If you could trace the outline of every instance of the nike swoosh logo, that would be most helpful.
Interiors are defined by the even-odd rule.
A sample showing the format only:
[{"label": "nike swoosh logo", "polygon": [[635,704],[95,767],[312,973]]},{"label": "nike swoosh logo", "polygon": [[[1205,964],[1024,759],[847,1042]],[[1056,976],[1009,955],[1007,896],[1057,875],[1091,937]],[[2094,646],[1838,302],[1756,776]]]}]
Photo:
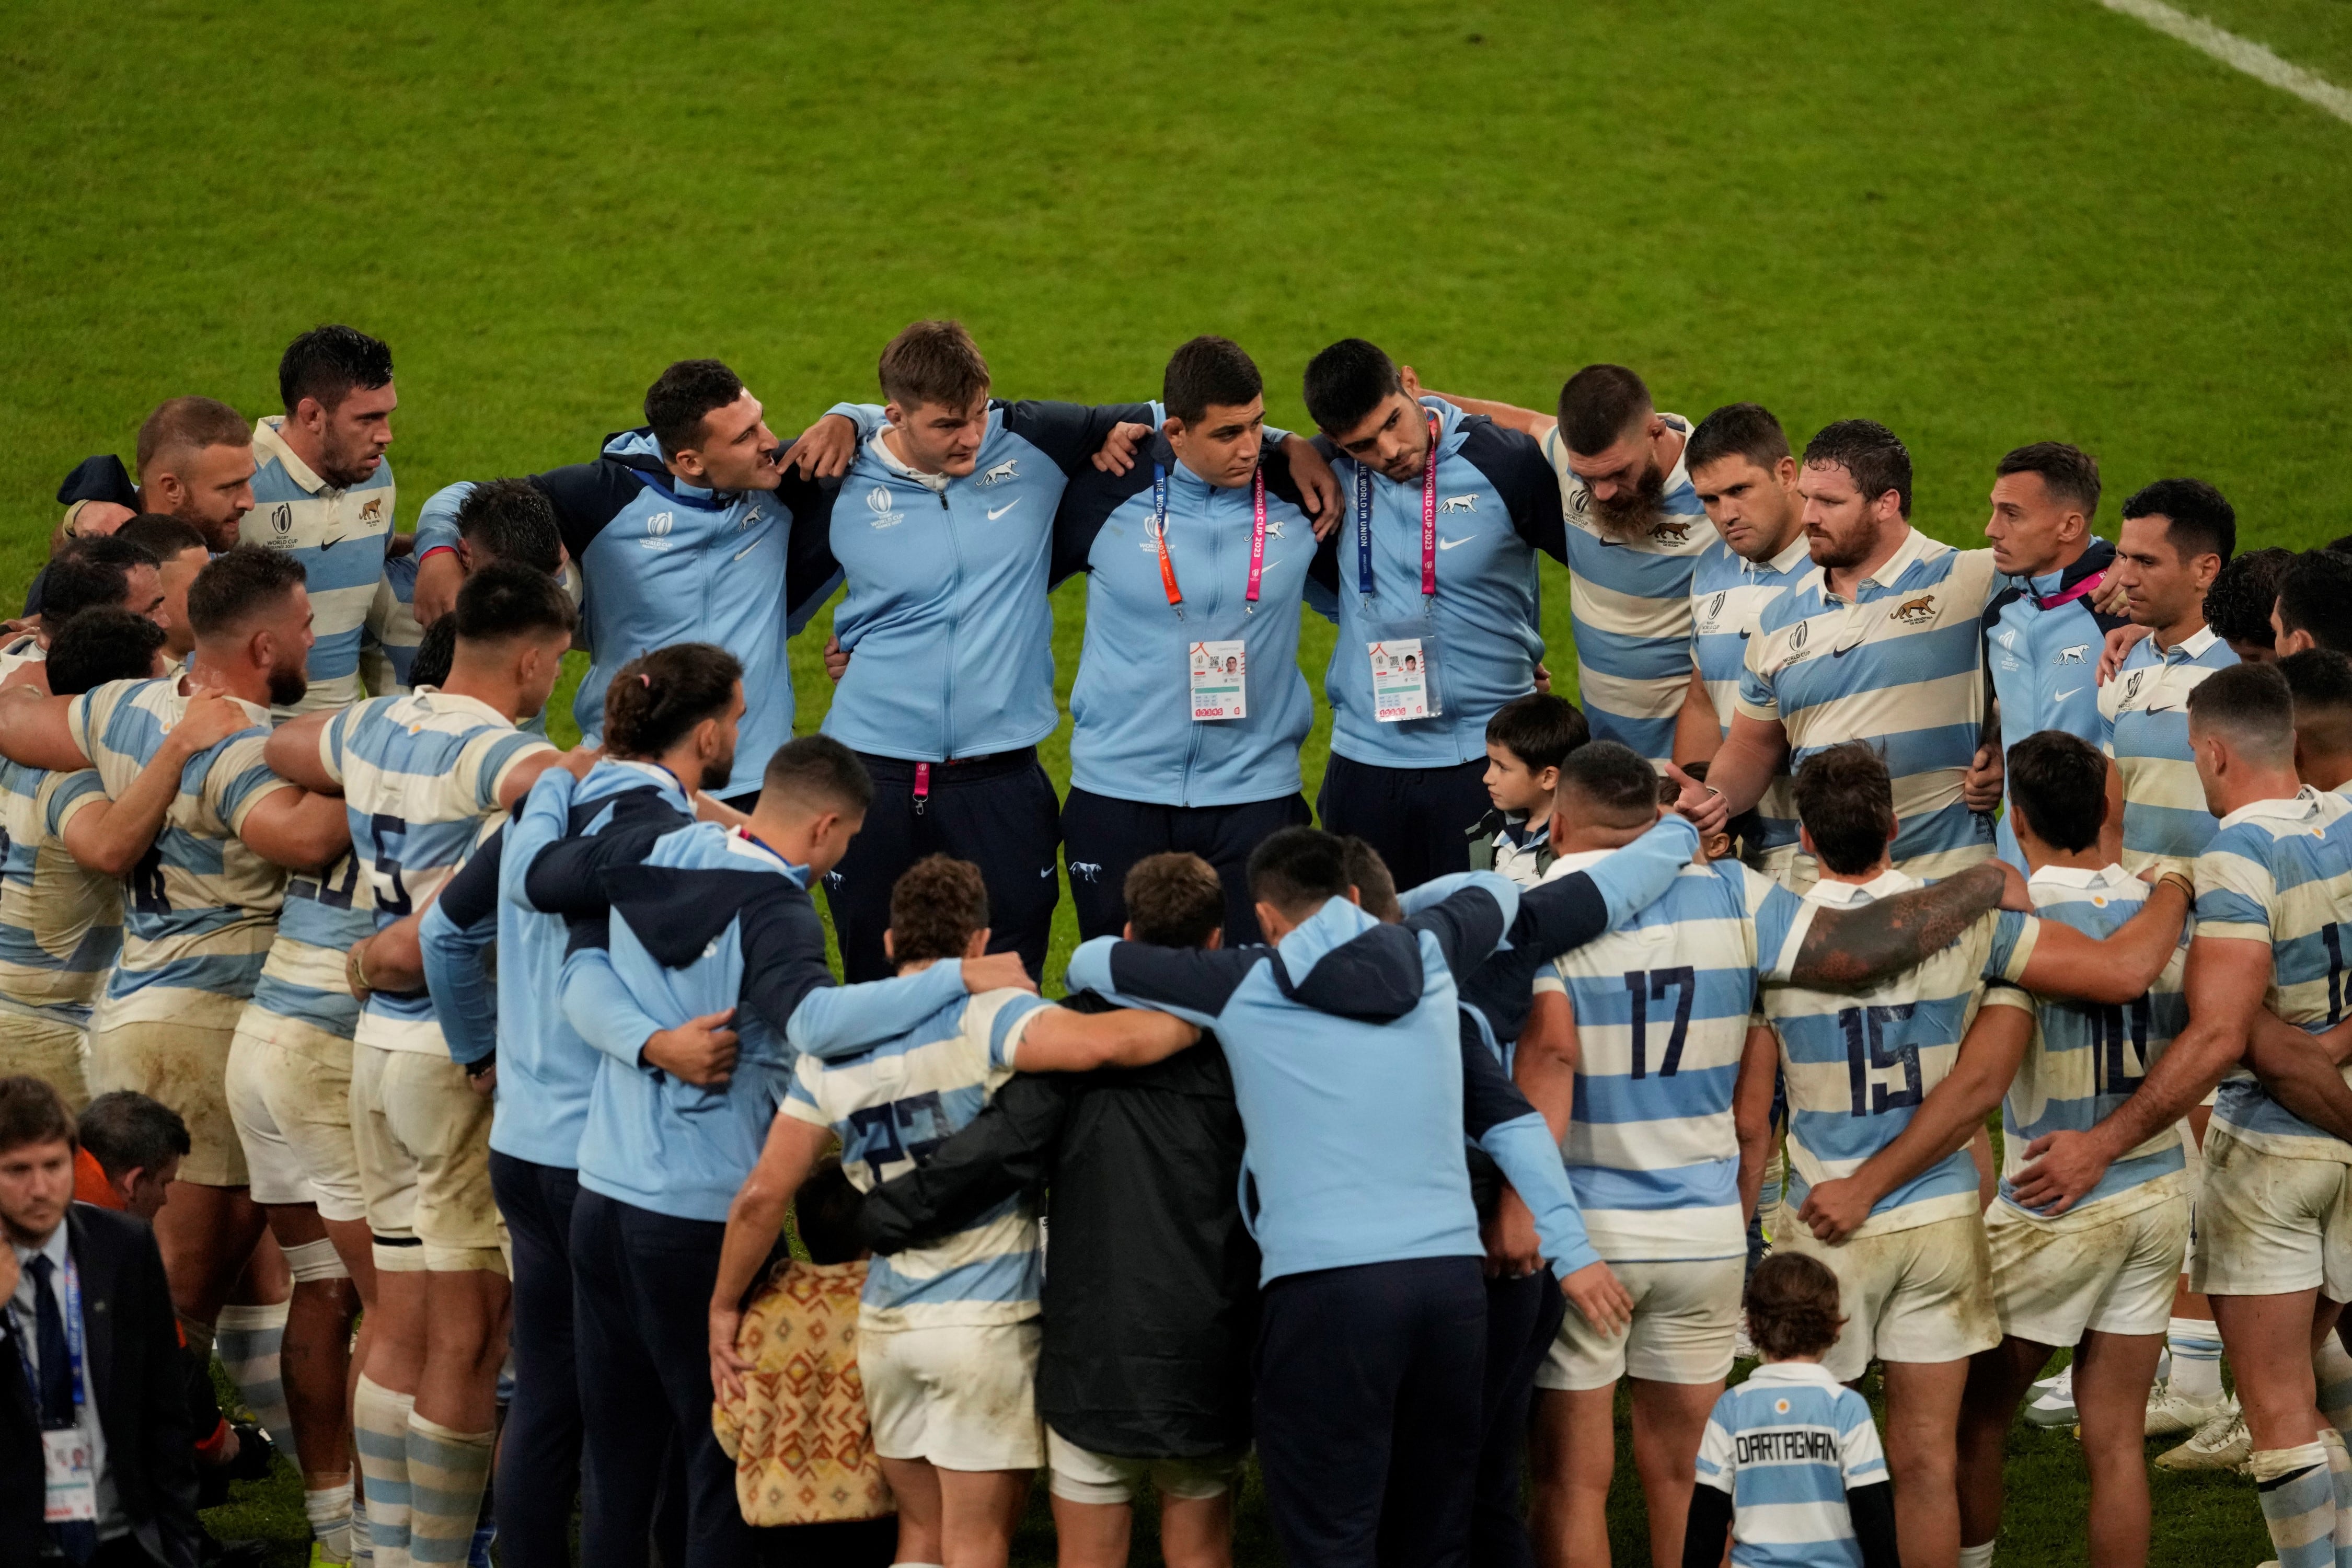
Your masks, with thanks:
[{"label": "nike swoosh logo", "polygon": [[1007,503],[1002,507],[986,511],[987,520],[992,521],[997,520],[1018,505],[1020,500],[1016,498],[1014,501]]},{"label": "nike swoosh logo", "polygon": [[2084,689],[2083,688],[2074,688],[2054,693],[2053,700],[2057,701],[2062,701]]},{"label": "nike swoosh logo", "polygon": [[1476,537],[1475,534],[1459,539],[1450,540],[1441,538],[1438,542],[1438,549],[1443,550],[1449,550],[1462,544],[1467,543]]},{"label": "nike swoosh logo", "polygon": [[338,535],[322,542],[320,547],[322,551],[331,549],[341,542],[347,536]]}]

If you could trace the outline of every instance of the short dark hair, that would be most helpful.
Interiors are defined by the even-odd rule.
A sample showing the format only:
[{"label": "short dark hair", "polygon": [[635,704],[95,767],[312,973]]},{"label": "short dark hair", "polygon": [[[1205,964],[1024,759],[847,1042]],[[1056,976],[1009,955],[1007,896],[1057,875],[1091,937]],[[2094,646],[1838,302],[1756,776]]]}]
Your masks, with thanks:
[{"label": "short dark hair", "polygon": [[560,584],[550,574],[520,563],[499,559],[468,574],[459,590],[453,613],[460,643],[501,640],[517,637],[573,632],[577,624],[577,611]]},{"label": "short dark hair", "polygon": [[2347,534],[2332,541],[2323,548],[2336,552],[2352,554],[2352,534]]},{"label": "short dark hair", "polygon": [[2325,549],[2305,552],[2287,565],[2279,581],[2276,607],[2279,623],[2284,631],[2306,631],[2320,647],[2352,653],[2352,557]]},{"label": "short dark hair", "polygon": [[1795,772],[1793,791],[1800,821],[1811,838],[1816,855],[1828,870],[1844,876],[1866,871],[1883,858],[1896,825],[1888,771],[1877,750],[1859,741],[1824,748],[1803,760]]},{"label": "short dark hair", "polygon": [[72,1144],[77,1142],[77,1131],[67,1104],[55,1088],[43,1079],[27,1075],[0,1078],[0,1154],[28,1145],[60,1141]]},{"label": "short dark hair", "polygon": [[602,719],[605,747],[616,756],[637,759],[658,758],[706,720],[724,717],[744,673],[735,656],[710,643],[672,644],[630,660],[614,673],[607,690]]},{"label": "short dark hair", "polygon": [[964,410],[987,392],[992,379],[986,361],[967,329],[957,320],[923,320],[909,324],[887,344],[877,363],[877,379],[887,400],[907,409],[928,405]]},{"label": "short dark hair", "polygon": [[190,584],[187,600],[189,624],[198,639],[207,639],[234,633],[257,615],[277,606],[307,580],[303,566],[290,554],[251,544],[240,544],[212,558]]},{"label": "short dark hair", "polygon": [[1392,873],[1379,852],[1362,838],[1348,835],[1342,839],[1349,884],[1356,889],[1360,906],[1371,917],[1385,922],[1396,922],[1402,917]]},{"label": "short dark hair", "polygon": [[818,733],[795,738],[778,748],[765,766],[761,795],[772,793],[814,810],[832,805],[846,816],[863,816],[871,805],[873,787],[871,778],[856,753],[835,738]]},{"label": "short dark hair", "polygon": [[2221,729],[2254,758],[2278,765],[2292,759],[2294,736],[2294,700],[2288,680],[2276,663],[2241,663],[2217,669],[2190,690],[2186,705],[2190,730]]},{"label": "short dark hair", "polygon": [[2124,501],[2121,515],[2126,520],[2160,514],[2167,521],[2167,540],[2183,562],[2205,554],[2217,554],[2226,566],[2233,555],[2236,541],[2234,509],[2216,488],[2201,480],[2189,478],[2160,479],[2137,490]]},{"label": "short dark hair", "polygon": [[1779,1361],[1822,1355],[1835,1344],[1843,1323],[1838,1280],[1831,1268],[1807,1253],[1780,1250],[1766,1257],[1757,1267],[1746,1286],[1745,1307],[1749,1338],[1767,1359]]},{"label": "short dark hair", "polygon": [[1659,771],[1651,763],[1621,742],[1593,741],[1569,752],[1563,760],[1556,795],[1574,794],[1594,808],[1606,826],[1634,826],[1655,818],[1659,794]]},{"label": "short dark hair", "polygon": [[2011,805],[2039,837],[2062,853],[2076,853],[2095,845],[2106,817],[2106,758],[2095,748],[2072,733],[2053,730],[2032,733],[2007,749],[2006,766]]},{"label": "short dark hair", "polygon": [[1253,898],[1289,916],[1335,897],[1344,897],[1350,883],[1343,843],[1337,836],[1307,826],[1281,829],[1262,840],[1248,858],[1247,874]]},{"label": "short dark hair", "polygon": [[1594,363],[1576,371],[1564,384],[1558,400],[1559,429],[1570,451],[1589,457],[1604,451],[1628,433],[1632,426],[1654,410],[1651,393],[1638,374],[1622,365]]},{"label": "short dark hair", "polygon": [[2290,689],[2295,730],[2309,748],[2335,756],[2352,749],[2352,658],[2332,649],[2312,647],[2276,662]]},{"label": "short dark hair", "polygon": [[79,1137],[111,1181],[134,1169],[154,1173],[173,1158],[189,1155],[193,1141],[180,1113],[144,1094],[126,1089],[103,1093],[90,1101],[79,1121]]},{"label": "short dark hair", "polygon": [[2041,477],[2048,492],[2054,498],[2074,503],[2088,520],[2095,515],[2101,493],[2101,480],[2095,458],[2073,445],[2062,442],[2045,441],[2021,446],[2005,454],[1995,466],[1997,478],[2029,472]]},{"label": "short dark hair", "polygon": [[1560,766],[1568,755],[1591,741],[1589,720],[1572,701],[1550,693],[1528,693],[1504,704],[1490,717],[1484,737],[1488,743],[1504,746],[1532,772]]},{"label": "short dark hair", "polygon": [[1804,449],[1803,467],[1842,467],[1848,472],[1866,503],[1891,490],[1897,493],[1900,515],[1906,519],[1911,515],[1913,493],[1912,463],[1907,448],[1890,428],[1875,421],[1857,418],[1835,421],[1816,434]]},{"label": "short dark hair", "polygon": [[2209,626],[2227,642],[2272,647],[2276,637],[2270,619],[2278,596],[2278,584],[2295,553],[2282,547],[2266,547],[2233,555],[2221,569],[2204,598],[2204,612]]},{"label": "short dark hair", "polygon": [[1181,852],[1164,852],[1142,858],[1131,867],[1122,886],[1129,923],[1136,941],[1170,948],[1198,948],[1226,923],[1224,885],[1215,869],[1198,855]]},{"label": "short dark hair", "polygon": [[457,633],[457,619],[454,615],[445,615],[424,629],[410,661],[408,683],[411,689],[446,686],[453,666]]},{"label": "short dark hair", "polygon": [[1244,406],[1263,395],[1263,377],[1251,357],[1231,340],[1216,335],[1200,335],[1181,345],[1171,358],[1163,376],[1162,403],[1168,416],[1191,425],[1203,418],[1210,405]]},{"label": "short dark hair", "polygon": [[794,1194],[794,1226],[812,1263],[823,1266],[854,1261],[866,1250],[856,1225],[862,1199],[836,1155],[829,1154],[818,1162]]},{"label": "short dark hair", "polygon": [[707,415],[733,403],[745,390],[741,379],[723,363],[713,358],[678,361],[667,367],[645,394],[643,412],[665,458],[674,459],[679,452],[695,447],[704,437]]},{"label": "short dark hair", "polygon": [[394,379],[393,354],[385,342],[347,325],[329,324],[317,327],[294,339],[282,356],[278,373],[279,394],[286,412],[291,416],[305,397],[316,401],[330,413],[353,391],[384,386]]},{"label": "short dark hair", "polygon": [[1769,470],[1792,453],[1789,440],[1780,420],[1759,404],[1746,402],[1723,405],[1712,411],[1694,428],[1685,444],[1684,458],[1685,472],[1695,473],[1701,468],[1732,455],[1743,456],[1758,468]]},{"label": "short dark hair", "polygon": [[45,623],[55,627],[86,608],[123,605],[129,593],[129,574],[139,567],[158,565],[155,558],[144,550],[114,535],[72,540],[50,560],[41,583],[41,609]]},{"label": "short dark hair", "polygon": [[215,446],[250,446],[253,433],[244,418],[230,405],[210,397],[190,395],[171,398],[159,405],[141,425],[136,439],[134,469],[143,483],[149,467],[168,453],[200,450]]},{"label": "short dark hair", "polygon": [[477,483],[458,507],[456,519],[458,534],[478,551],[499,561],[513,561],[552,576],[562,569],[562,545],[555,511],[545,494],[525,479],[506,478]]},{"label": "short dark hair", "polygon": [[1303,398],[1310,416],[1320,430],[1336,437],[1356,427],[1387,398],[1403,389],[1396,366],[1381,348],[1361,338],[1347,338],[1326,347],[1309,361],[1303,374]]},{"label": "short dark hair", "polygon": [[139,513],[118,528],[112,536],[144,551],[160,564],[192,549],[210,550],[210,543],[200,530],[184,520],[166,513]]},{"label": "short dark hair", "polygon": [[154,656],[166,643],[164,629],[151,618],[113,605],[83,609],[52,633],[45,664],[50,692],[56,696],[79,695],[111,681],[147,679],[152,675]]},{"label": "short dark hair", "polygon": [[896,880],[889,900],[889,926],[893,961],[898,964],[960,958],[972,937],[989,925],[989,901],[985,883],[976,864],[935,853],[916,862]]}]

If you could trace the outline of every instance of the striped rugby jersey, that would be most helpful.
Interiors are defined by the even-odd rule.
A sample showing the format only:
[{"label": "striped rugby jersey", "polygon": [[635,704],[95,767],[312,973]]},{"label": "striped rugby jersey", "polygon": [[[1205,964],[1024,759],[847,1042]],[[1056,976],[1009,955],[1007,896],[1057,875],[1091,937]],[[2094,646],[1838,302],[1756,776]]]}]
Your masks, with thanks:
[{"label": "striped rugby jersey", "polygon": [[28,632],[11,639],[0,646],[0,679],[4,679],[28,663],[45,661],[47,649],[37,634]]},{"label": "striped rugby jersey", "polygon": [[250,1008],[275,1017],[289,1019],[347,1040],[353,1037],[362,1005],[351,991],[345,964],[350,948],[373,932],[378,924],[357,856],[348,851],[321,875],[289,873],[277,932],[254,988]]},{"label": "striped rugby jersey", "polygon": [[[109,1019],[120,1022],[167,1019],[181,1006],[173,993],[191,990],[239,998],[249,996],[274,934],[286,874],[236,837],[252,806],[277,790],[295,787],[273,773],[262,759],[270,715],[266,708],[236,700],[254,724],[190,759],[158,838],[127,877],[122,952],[107,990]],[[142,769],[187,706],[178,679],[109,682],[74,700],[67,711],[71,737],[94,763],[109,799],[118,798]]]},{"label": "striped rugby jersey", "polygon": [[120,883],[79,866],[66,850],[61,837],[66,822],[80,808],[106,797],[96,771],[49,772],[0,760],[0,994],[20,1003],[81,1010],[95,999],[122,942]]},{"label": "striped rugby jersey", "polygon": [[1735,1504],[1730,1558],[1736,1568],[1861,1568],[1863,1560],[1853,1529],[1846,1491],[1889,1480],[1886,1464],[1867,1402],[1860,1394],[1838,1383],[1818,1363],[1781,1362],[1759,1365],[1746,1381],[1721,1394],[1710,1414],[1696,1460],[1696,1483],[1730,1494]]},{"label": "striped rugby jersey", "polygon": [[1825,570],[1814,566],[1766,607],[1748,646],[1738,710],[1785,727],[1792,771],[1815,752],[1858,739],[1881,751],[1890,773],[1899,829],[1894,850],[1895,868],[1928,882],[1952,874],[1991,856],[1992,821],[1969,811],[1961,797],[1961,779],[1974,757],[1986,714],[1979,620],[1998,579],[1990,550],[1959,552],[1913,529],[1893,557],[1860,584],[1852,605],[1828,595]]},{"label": "striped rugby jersey", "polygon": [[[1956,942],[1868,992],[1843,995],[1769,984],[1762,991],[1763,1010],[1780,1036],[1790,1113],[1786,1205],[1793,1214],[1815,1183],[1847,1177],[1902,1132],[1925,1098],[1948,1075],[1980,1002],[2030,1007],[2031,999],[2014,984],[2030,960],[2040,930],[2035,918],[1996,910],[1979,917]],[[1881,1198],[1855,1236],[1885,1234],[1979,1211],[1979,1175],[1964,1146]],[[1900,870],[1890,870],[1865,885],[1822,880],[1803,895],[1809,902],[1843,908],[1886,898],[1922,885]]]},{"label": "striped rugby jersey", "polygon": [[[338,713],[320,734],[321,763],[344,788],[354,856],[379,927],[389,926],[424,903],[457,868],[479,837],[497,826],[499,787],[515,764],[550,745],[518,730],[507,717],[478,700],[425,687],[407,695],[367,700]],[[440,1054],[446,1051],[428,994],[372,994],[357,1024],[356,1042],[385,1048]]]},{"label": "striped rugby jersey", "polygon": [[[1728,735],[1745,668],[1747,644],[1759,627],[1765,606],[1811,568],[1808,541],[1801,532],[1781,553],[1763,563],[1749,562],[1716,536],[1699,554],[1693,574],[1691,591],[1693,619],[1692,658],[1714,708],[1720,733]],[[1759,863],[1761,856],[1796,846],[1799,827],[1790,772],[1785,763],[1760,796],[1756,810],[1760,825],[1757,843],[1749,847],[1750,864]]]},{"label": "striped rugby jersey", "polygon": [[[1573,1110],[1560,1150],[1593,1247],[1610,1262],[1709,1259],[1745,1256],[1746,1225],[1737,1187],[1738,1154],[1732,1108],[1740,1060],[1755,1005],[1759,968],[1778,978],[1792,958],[1815,906],[1737,861],[1684,868],[1663,895],[1625,925],[1557,958],[1538,981],[1537,990],[1567,991],[1574,1013],[1579,1047]],[[1548,876],[1558,879],[1593,865],[1606,851],[1561,856]]]},{"label": "striped rugby jersey", "polygon": [[403,694],[410,689],[410,669],[423,634],[412,609],[419,562],[414,554],[388,557],[363,623],[360,670],[369,694],[378,696]]},{"label": "striped rugby jersey", "polygon": [[[1031,993],[1007,988],[959,999],[900,1037],[856,1055],[829,1061],[806,1053],[798,1058],[780,1113],[834,1131],[842,1138],[844,1168],[861,1193],[922,1163],[940,1144],[971,1121],[1014,1070],[1017,1046],[1028,1020],[1048,1005]],[[1005,1323],[1036,1316],[1044,1266],[1035,1214],[1025,1195],[1015,1194],[930,1245],[872,1259],[862,1300],[862,1323],[872,1330]]]},{"label": "striped rugby jersey", "polygon": [[385,542],[393,529],[396,489],[388,458],[365,479],[345,490],[331,488],[295,454],[280,435],[283,416],[264,416],[254,428],[254,453],[257,468],[251,483],[256,503],[239,525],[241,541],[290,554],[303,566],[316,638],[308,659],[309,691],[285,716],[343,706],[362,697],[359,670],[362,628],[385,566]]},{"label": "striped rugby jersey", "polygon": [[2124,795],[2122,865],[2135,872],[2158,862],[2184,870],[2203,852],[2218,826],[2206,804],[2189,742],[2186,705],[2189,693],[2215,670],[2241,662],[2225,640],[2206,625],[2168,650],[2158,650],[2154,636],[2134,644],[2114,678],[2099,689],[2099,709],[2105,729],[2103,749],[2116,762]]},{"label": "striped rugby jersey", "polygon": [[[2086,1131],[2128,1099],[2188,1020],[2182,980],[2189,931],[2147,994],[2126,1006],[2036,998],[2039,1019],[2027,1054],[2003,1100],[2002,1199],[2032,1215],[2036,1212],[2014,1202],[2012,1185],[2032,1140],[2055,1131]],[[2149,886],[2116,864],[2096,871],[2049,865],[2032,873],[2028,889],[2038,914],[2105,940],[2143,909]],[[2165,1128],[2111,1165],[2095,1187],[2067,1212],[2071,1217],[2102,1202],[2133,1193],[2139,1199],[2107,1213],[2123,1213],[2180,1189],[2181,1184],[2163,1181],[2186,1168],[2179,1130],[2176,1124]]]},{"label": "striped rugby jersey", "polygon": [[[2293,798],[2259,801],[2226,815],[2196,866],[2198,939],[2259,941],[2270,945],[2274,971],[2263,1005],[2284,1020],[2315,1034],[2342,1020],[2347,1007],[2347,957],[2352,936],[2341,916],[2352,910],[2352,800],[2306,786]],[[2352,1162],[2352,1146],[2316,1129],[2280,1107],[2242,1067],[2223,1080],[2215,1102],[2214,1121],[2253,1148],[2284,1157]]]},{"label": "striped rugby jersey", "polygon": [[[1659,515],[1643,537],[1622,542],[1604,535],[1591,517],[1591,499],[1586,482],[1569,468],[1567,446],[1556,427],[1543,437],[1542,450],[1558,478],[1566,521],[1573,634],[1579,664],[1578,694],[1596,738],[1622,742],[1654,763],[1670,757],[1675,721],[1689,682],[1693,568],[1701,552],[1717,538],[1679,458],[1666,480]],[[1687,436],[1689,421],[1666,413],[1659,417]]]}]

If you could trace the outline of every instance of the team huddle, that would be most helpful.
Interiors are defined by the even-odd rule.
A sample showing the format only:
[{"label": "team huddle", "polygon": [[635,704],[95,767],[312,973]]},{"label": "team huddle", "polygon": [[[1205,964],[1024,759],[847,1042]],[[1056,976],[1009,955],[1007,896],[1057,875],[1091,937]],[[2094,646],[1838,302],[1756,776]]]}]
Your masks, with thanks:
[{"label": "team huddle", "polygon": [[[1293,1564],[1604,1563],[1622,1382],[1654,1565],[1991,1563],[2014,1420],[2076,1428],[2091,1481],[2084,1556],[2107,1568],[2147,1558],[2147,1436],[2185,1437],[2158,1465],[2248,1472],[2285,1568],[2351,1563],[2352,1088],[2344,941],[2352,889],[2352,550],[2237,552],[2233,509],[2198,479],[2155,479],[2100,539],[2098,465],[2061,442],[2021,446],[1995,465],[1986,550],[1956,550],[1911,528],[1911,457],[1885,426],[1842,419],[1799,449],[1756,403],[1683,419],[1622,366],[1579,370],[1551,415],[1430,390],[1367,341],[1335,342],[1303,372],[1312,437],[1267,427],[1257,365],[1222,337],[1179,347],[1156,399],[1097,406],[1003,400],[960,324],[920,321],[883,350],[879,404],[838,403],[789,444],[719,361],[673,363],[590,462],[441,489],[395,534],[391,351],[349,326],[303,333],[280,363],[281,416],[180,396],[65,480],[53,552],[0,656],[0,1211],[15,1245],[6,1315],[50,1476],[38,1556],[195,1568],[195,1487],[133,1485],[81,1377],[76,1278],[39,1184],[148,1216],[190,1356],[219,1359],[302,1477],[315,1564],[486,1565],[593,1568],[734,1568],[764,1549],[754,1529],[896,1517],[895,1563],[1000,1568],[1041,1468],[1065,1568],[1116,1568],[1148,1487],[1172,1568],[1231,1568],[1235,1494],[1252,1455]],[[1036,754],[1057,728],[1051,590],[1087,577],[1065,795]],[[1329,755],[1311,807],[1300,768],[1316,707],[1298,649],[1306,608],[1335,622]],[[795,739],[789,642],[838,590],[822,728]],[[1537,554],[1569,570],[1579,704],[1550,693]],[[1065,878],[1081,936],[1060,1003],[1038,994]],[[576,648],[578,749],[547,741],[542,712]],[[192,1413],[173,1466],[225,1463]],[[1885,1436],[1855,1386],[1878,1369]]]}]

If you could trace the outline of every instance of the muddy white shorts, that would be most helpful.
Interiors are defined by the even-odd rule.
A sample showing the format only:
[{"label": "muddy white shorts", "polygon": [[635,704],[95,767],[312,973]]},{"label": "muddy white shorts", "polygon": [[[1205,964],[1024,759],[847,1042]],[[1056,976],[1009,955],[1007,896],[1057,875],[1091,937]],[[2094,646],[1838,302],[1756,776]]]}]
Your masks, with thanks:
[{"label": "muddy white shorts", "polygon": [[1634,1301],[1631,1328],[1614,1335],[1602,1335],[1570,1304],[1536,1375],[1536,1385],[1549,1390],[1579,1391],[1607,1387],[1622,1376],[1678,1384],[1701,1384],[1722,1380],[1732,1368],[1745,1275],[1745,1255],[1718,1259],[1612,1263],[1609,1267]]},{"label": "muddy white shorts", "polygon": [[504,1228],[492,1193],[488,1155],[492,1107],[489,1098],[474,1092],[462,1068],[445,1055],[384,1048],[362,1043],[353,1046],[350,1110],[361,1182],[377,1268],[392,1271],[507,1271]]},{"label": "muddy white shorts", "polygon": [[[2086,1331],[2122,1335],[2162,1334],[2168,1327],[2188,1237],[2190,1213],[2185,1173],[2175,1173],[2147,1185],[2165,1189],[2160,1197],[2140,1189],[2054,1218],[2040,1218],[2005,1200],[1996,1202],[1985,1216],[1996,1310],[2002,1333],[2052,1347],[2074,1347]],[[2120,1204],[2126,1211],[2102,1215]]]},{"label": "muddy white shorts", "polygon": [[2199,1245],[2191,1270],[2191,1289],[2202,1293],[2239,1296],[2279,1295],[2316,1288],[2332,1300],[2352,1300],[2352,1166],[2336,1161],[2294,1159],[2264,1152],[2237,1140],[2226,1127],[2209,1123],[2201,1190],[2197,1208]]},{"label": "muddy white shorts", "polygon": [[1959,1215],[1832,1246],[1822,1242],[1785,1205],[1774,1235],[1776,1250],[1801,1252],[1824,1263],[1838,1279],[1845,1326],[1822,1364],[1842,1383],[1859,1378],[1873,1359],[1908,1363],[1939,1363],[1963,1359],[1999,1344],[2000,1332],[1991,1296],[1990,1258],[1984,1226],[1977,1215]]},{"label": "muddy white shorts", "polygon": [[925,1460],[940,1468],[964,1471],[1033,1470],[1045,1461],[1045,1445],[1034,1399],[1041,1324],[1034,1317],[1015,1323],[939,1326],[880,1331],[860,1324],[857,1358],[871,1419],[875,1452],[884,1458]]},{"label": "muddy white shorts", "polygon": [[252,1198],[262,1205],[315,1204],[323,1219],[339,1222],[360,1221],[365,1213],[351,1114],[352,1041],[332,1032],[248,1005],[236,1032],[227,1066],[226,1093],[248,1165]]},{"label": "muddy white shorts", "polygon": [[68,1110],[78,1117],[90,1100],[86,1064],[86,1027],[67,1021],[41,1016],[29,1007],[0,1007],[0,1076],[31,1076],[50,1084],[65,1099]]},{"label": "muddy white shorts", "polygon": [[1122,1505],[1133,1502],[1147,1486],[1155,1488],[1163,1499],[1199,1500],[1221,1496],[1235,1488],[1248,1451],[1244,1448],[1202,1458],[1148,1459],[1103,1455],[1069,1441],[1049,1425],[1045,1428],[1051,1494],[1073,1502],[1101,1505]]},{"label": "muddy white shorts", "polygon": [[[213,1186],[241,1187],[248,1184],[247,1163],[227,1103],[226,1076],[230,1046],[245,998],[177,987],[149,986],[131,994],[121,1005],[110,997],[100,1002],[89,1039],[89,1083],[94,1095],[116,1089],[136,1089],[179,1113],[187,1128],[192,1150],[180,1164],[179,1180]],[[167,1005],[169,1017],[152,1016]]]}]

